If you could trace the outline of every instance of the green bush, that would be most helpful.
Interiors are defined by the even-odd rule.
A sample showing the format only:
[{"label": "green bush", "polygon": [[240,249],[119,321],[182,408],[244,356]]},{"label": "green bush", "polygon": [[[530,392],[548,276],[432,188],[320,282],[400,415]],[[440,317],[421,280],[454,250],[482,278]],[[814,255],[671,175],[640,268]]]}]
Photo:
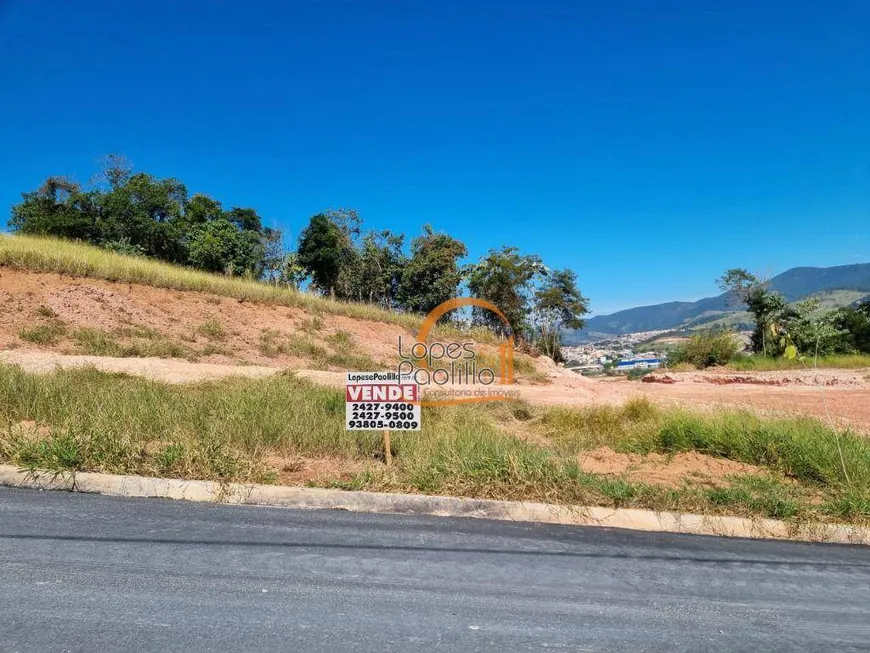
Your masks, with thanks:
[{"label": "green bush", "polygon": [[725,365],[738,356],[742,348],[739,341],[732,331],[711,331],[702,332],[694,335],[685,343],[674,349],[668,357],[669,364],[688,363],[700,369],[706,368],[715,365]]}]

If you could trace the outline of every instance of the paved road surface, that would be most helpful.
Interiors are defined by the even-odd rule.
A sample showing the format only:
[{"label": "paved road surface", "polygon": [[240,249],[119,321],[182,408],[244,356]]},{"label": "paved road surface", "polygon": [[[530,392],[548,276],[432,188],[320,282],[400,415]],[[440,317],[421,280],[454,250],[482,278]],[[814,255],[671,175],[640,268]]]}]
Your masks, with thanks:
[{"label": "paved road surface", "polygon": [[0,651],[153,650],[157,651],[254,650],[319,652],[613,650],[700,651],[723,650],[870,650],[870,549],[482,521],[223,506],[0,488]]}]

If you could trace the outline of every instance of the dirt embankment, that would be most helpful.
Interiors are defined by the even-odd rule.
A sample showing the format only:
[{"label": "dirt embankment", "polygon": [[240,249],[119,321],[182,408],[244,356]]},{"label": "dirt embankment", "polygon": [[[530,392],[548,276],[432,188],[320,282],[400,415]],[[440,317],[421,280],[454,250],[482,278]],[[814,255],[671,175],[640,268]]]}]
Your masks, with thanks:
[{"label": "dirt embankment", "polygon": [[[386,363],[398,358],[396,350],[399,335],[406,339],[413,336],[398,325],[354,319],[325,313],[311,314],[294,307],[256,304],[199,292],[170,290],[132,284],[123,284],[2,268],[0,275],[0,347],[7,349],[35,345],[21,339],[22,330],[49,324],[59,325],[63,331],[54,342],[37,343],[38,348],[66,354],[83,353],[72,336],[79,328],[96,329],[107,333],[123,345],[158,338],[202,362],[224,364],[250,364],[304,367],[308,360],[306,354],[316,346],[329,351],[329,338],[339,332],[347,333],[359,349],[376,361]],[[271,335],[272,343],[264,342],[264,334]],[[289,346],[281,346],[294,337]]]},{"label": "dirt embankment", "polygon": [[[352,352],[382,368],[396,364],[398,337],[409,342],[414,336],[398,325],[350,318],[324,313],[312,314],[295,307],[260,305],[198,292],[178,291],[0,268],[0,360],[21,365],[31,371],[42,372],[59,367],[91,366],[171,382],[187,382],[233,375],[263,376],[288,367],[319,383],[341,387],[347,366],[322,357],[334,351],[337,336],[352,346]],[[545,383],[527,384],[520,374],[519,398],[538,404],[585,406],[617,404],[640,395],[660,404],[706,409],[724,405],[780,414],[798,414],[824,418],[870,433],[870,374],[865,370],[820,370],[777,372],[733,372],[722,370],[683,373],[661,372],[645,377],[646,383],[617,379],[590,379],[561,368],[541,357],[534,362]],[[82,328],[101,330],[124,344],[160,342],[193,354],[190,361],[163,355],[135,357],[86,356],[73,335]],[[51,342],[37,343],[21,339],[22,330],[60,324],[60,334]],[[478,350],[492,354],[493,349],[481,345]]]},{"label": "dirt embankment", "polygon": [[[300,369],[337,369],[390,368],[398,364],[400,337],[406,350],[416,336],[398,324],[353,318],[322,311],[307,311],[297,307],[260,304],[194,291],[177,291],[140,285],[0,268],[0,350],[29,349],[65,355],[107,355],[101,349],[114,348],[110,356],[133,358],[172,358],[219,365],[248,365]],[[548,374],[558,375],[564,372],[541,357],[531,364],[542,368],[534,377],[542,379]],[[495,358],[496,347],[478,343],[475,352]],[[82,330],[90,330],[88,341],[83,343]],[[159,368],[154,362],[141,365]]]}]

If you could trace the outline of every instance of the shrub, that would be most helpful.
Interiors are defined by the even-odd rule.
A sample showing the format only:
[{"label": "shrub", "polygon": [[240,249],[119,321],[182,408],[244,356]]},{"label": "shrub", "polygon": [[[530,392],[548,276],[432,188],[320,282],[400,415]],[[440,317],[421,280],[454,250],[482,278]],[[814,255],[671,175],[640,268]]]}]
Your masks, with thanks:
[{"label": "shrub", "polygon": [[134,244],[127,238],[122,238],[122,239],[103,242],[102,247],[108,251],[127,256],[138,256],[142,257],[146,256],[146,252],[140,245]]},{"label": "shrub", "polygon": [[689,340],[672,351],[669,357],[669,364],[690,363],[700,370],[714,365],[725,365],[739,355],[742,348],[740,343],[733,332],[727,331],[704,331],[692,336]]}]

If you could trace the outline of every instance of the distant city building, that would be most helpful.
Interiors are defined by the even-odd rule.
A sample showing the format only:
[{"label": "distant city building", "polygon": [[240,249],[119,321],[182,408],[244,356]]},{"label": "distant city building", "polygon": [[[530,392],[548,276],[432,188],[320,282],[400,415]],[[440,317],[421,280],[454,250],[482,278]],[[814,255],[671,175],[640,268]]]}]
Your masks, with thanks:
[{"label": "distant city building", "polygon": [[656,358],[643,358],[641,359],[631,359],[619,361],[616,365],[617,371],[625,371],[633,369],[657,369],[661,364],[663,360]]}]

